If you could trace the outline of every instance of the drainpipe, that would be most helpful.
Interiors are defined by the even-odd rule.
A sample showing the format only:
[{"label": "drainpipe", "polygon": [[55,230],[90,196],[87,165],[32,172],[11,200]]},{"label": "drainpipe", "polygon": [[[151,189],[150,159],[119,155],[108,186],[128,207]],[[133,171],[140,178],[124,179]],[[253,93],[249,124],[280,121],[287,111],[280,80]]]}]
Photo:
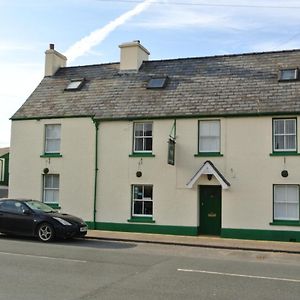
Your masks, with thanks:
[{"label": "drainpipe", "polygon": [[94,194],[93,213],[93,224],[92,229],[96,229],[96,217],[97,209],[96,211],[97,197],[97,190],[98,172],[98,143],[99,125],[99,121],[93,119],[93,121],[95,125],[95,165],[94,184]]}]

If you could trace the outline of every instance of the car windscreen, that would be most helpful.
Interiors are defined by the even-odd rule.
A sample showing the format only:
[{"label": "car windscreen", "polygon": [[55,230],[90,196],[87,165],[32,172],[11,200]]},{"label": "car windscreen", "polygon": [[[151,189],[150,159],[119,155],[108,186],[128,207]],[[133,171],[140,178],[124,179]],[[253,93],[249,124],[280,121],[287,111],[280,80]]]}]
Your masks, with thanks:
[{"label": "car windscreen", "polygon": [[48,213],[49,212],[54,212],[54,210],[49,206],[39,201],[34,201],[30,200],[25,202],[32,210],[36,211],[40,211]]}]

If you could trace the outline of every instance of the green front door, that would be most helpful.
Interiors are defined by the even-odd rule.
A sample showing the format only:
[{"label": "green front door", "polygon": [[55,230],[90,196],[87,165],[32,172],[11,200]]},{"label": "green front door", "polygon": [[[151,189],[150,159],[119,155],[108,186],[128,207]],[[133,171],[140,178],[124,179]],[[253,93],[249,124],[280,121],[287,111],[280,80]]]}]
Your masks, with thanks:
[{"label": "green front door", "polygon": [[221,231],[221,186],[199,186],[199,199],[200,215],[199,213],[200,219],[200,225],[199,232],[200,234],[215,235],[220,235]]}]

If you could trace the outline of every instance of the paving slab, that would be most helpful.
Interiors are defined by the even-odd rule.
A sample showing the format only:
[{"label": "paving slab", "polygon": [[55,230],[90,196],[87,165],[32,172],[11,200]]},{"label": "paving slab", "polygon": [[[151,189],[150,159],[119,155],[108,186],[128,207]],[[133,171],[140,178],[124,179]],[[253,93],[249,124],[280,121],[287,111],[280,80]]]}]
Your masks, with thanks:
[{"label": "paving slab", "polygon": [[173,245],[177,245],[199,247],[232,249],[257,251],[280,252],[300,254],[300,243],[294,242],[259,241],[255,240],[249,240],[233,239],[210,236],[189,236],[171,235],[155,234],[139,233],[123,232],[111,231],[93,230],[89,230],[86,237],[92,239],[106,240],[119,241],[132,242],[155,243]]}]

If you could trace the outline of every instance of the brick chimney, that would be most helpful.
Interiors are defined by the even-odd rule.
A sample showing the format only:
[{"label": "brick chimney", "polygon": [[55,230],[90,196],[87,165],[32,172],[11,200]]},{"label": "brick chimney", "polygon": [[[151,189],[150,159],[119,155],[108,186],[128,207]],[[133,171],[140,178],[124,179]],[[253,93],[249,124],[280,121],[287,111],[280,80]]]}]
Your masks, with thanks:
[{"label": "brick chimney", "polygon": [[121,50],[120,57],[120,71],[138,71],[142,63],[147,60],[150,54],[150,52],[140,44],[140,41],[134,41],[132,42],[124,43],[118,46]]},{"label": "brick chimney", "polygon": [[66,66],[67,58],[63,55],[55,50],[54,48],[54,44],[50,44],[49,47],[49,49],[45,51],[45,76],[50,76],[54,75],[57,70],[61,67],[65,67]]}]

